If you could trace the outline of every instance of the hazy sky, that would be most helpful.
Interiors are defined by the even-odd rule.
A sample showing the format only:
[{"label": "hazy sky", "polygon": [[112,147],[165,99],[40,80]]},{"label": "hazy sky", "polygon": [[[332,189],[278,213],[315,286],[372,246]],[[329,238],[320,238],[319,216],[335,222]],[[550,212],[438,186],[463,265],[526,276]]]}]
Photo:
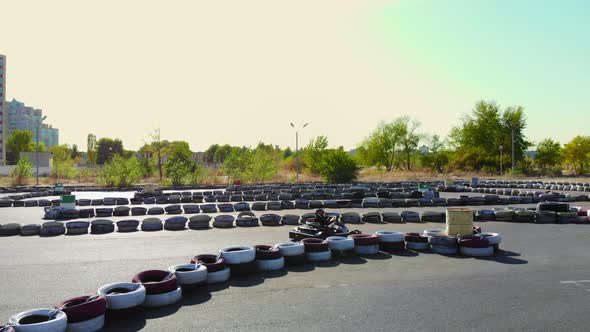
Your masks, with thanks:
[{"label": "hazy sky", "polygon": [[590,7],[585,0],[540,1],[536,0],[439,0],[371,1],[367,0],[233,1],[121,1],[3,0],[0,9],[0,53],[7,56],[7,100],[14,98],[45,111],[49,122],[60,129],[60,141],[86,148],[86,134],[124,139],[126,149],[135,149],[142,145],[153,128],[160,127],[164,139],[188,141],[194,151],[203,150],[211,144],[255,145],[259,141],[294,146],[294,132],[288,122],[311,123],[301,134],[302,144],[318,134],[327,135],[331,144],[354,148],[379,122],[407,114],[421,121],[423,131],[445,135],[479,99],[493,99],[502,105],[524,105],[529,119],[528,137],[535,140],[550,136],[563,142],[578,134],[590,135],[587,97],[590,84]]}]

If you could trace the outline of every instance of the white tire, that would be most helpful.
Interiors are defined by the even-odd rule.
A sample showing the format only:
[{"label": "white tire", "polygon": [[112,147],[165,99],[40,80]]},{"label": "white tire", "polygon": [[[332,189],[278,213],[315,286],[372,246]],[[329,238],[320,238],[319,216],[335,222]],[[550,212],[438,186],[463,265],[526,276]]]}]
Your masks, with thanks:
[{"label": "white tire", "polygon": [[312,262],[325,261],[331,260],[332,256],[331,257],[331,252],[329,249],[328,251],[314,252],[307,252],[306,255],[307,259]]},{"label": "white tire", "polygon": [[[62,311],[54,309],[35,309],[21,312],[13,316],[9,319],[8,323],[14,327],[16,331],[21,332],[65,332],[67,327],[67,315]],[[55,318],[51,320],[32,324],[21,325],[19,322],[25,317],[34,315],[47,316],[54,314]]]},{"label": "white tire", "polygon": [[105,314],[102,315],[95,318],[84,321],[73,323],[67,323],[67,332],[95,332],[100,330],[104,327],[105,321]]},{"label": "white tire", "polygon": [[490,245],[500,244],[502,242],[502,238],[500,234],[499,233],[483,232],[479,234],[481,237],[486,239],[489,241]]},{"label": "white tire", "polygon": [[[168,267],[168,271],[175,273],[179,284],[183,286],[188,285],[194,285],[205,282],[207,279],[207,269],[205,265],[199,264],[183,264],[179,265]],[[192,271],[176,271],[179,269],[189,269]]]},{"label": "white tire", "polygon": [[375,234],[379,237],[379,241],[382,242],[399,242],[404,240],[404,233],[400,232],[392,231],[386,231],[380,230],[382,231],[377,231]]},{"label": "white tire", "polygon": [[424,250],[428,249],[428,243],[410,242],[406,242],[406,249],[417,250]]},{"label": "white tire", "polygon": [[179,302],[182,298],[182,290],[180,286],[175,290],[167,293],[159,294],[147,295],[144,303],[143,304],[144,307],[160,307],[165,306]]},{"label": "white tire", "polygon": [[357,254],[366,255],[377,254],[379,251],[379,245],[377,244],[375,245],[356,245],[354,248],[354,249]]},{"label": "white tire", "polygon": [[492,246],[488,246],[490,247],[480,248],[460,247],[460,253],[466,256],[479,257],[485,257],[492,256],[494,253],[494,249]]},{"label": "white tire", "polygon": [[304,244],[296,242],[289,242],[285,243],[282,243],[275,245],[283,256],[297,256],[301,255],[305,253],[305,249]]},{"label": "white tire", "polygon": [[241,264],[251,262],[255,260],[256,253],[254,248],[250,247],[240,246],[233,246],[231,247],[227,247],[220,250],[221,257],[224,259],[226,264]]},{"label": "white tire", "polygon": [[231,275],[229,267],[224,268],[226,269],[220,271],[214,272],[208,272],[206,280],[208,284],[222,283],[228,281]]},{"label": "white tire", "polygon": [[283,268],[284,268],[284,259],[285,258],[281,257],[280,258],[269,260],[258,260],[257,259],[256,264],[259,270],[264,271],[270,271],[279,270]]},{"label": "white tire", "polygon": [[[105,285],[99,288],[97,292],[100,295],[105,295],[107,302],[107,308],[115,310],[132,308],[140,305],[144,303],[146,296],[146,291],[144,286],[140,284],[123,282],[124,283],[114,283]],[[127,293],[118,293],[108,294],[110,290],[121,288],[129,290]]]},{"label": "white tire", "polygon": [[437,245],[431,245],[430,248],[431,251],[438,254],[447,255],[457,254],[459,250],[458,247],[441,246]]},{"label": "white tire", "polygon": [[327,238],[328,243],[331,250],[345,251],[354,249],[355,246],[354,239],[350,238],[340,237],[336,236],[332,236]]},{"label": "white tire", "polygon": [[426,237],[433,236],[443,236],[446,234],[444,229],[440,228],[435,228],[431,229],[427,229],[423,231],[422,235]]}]

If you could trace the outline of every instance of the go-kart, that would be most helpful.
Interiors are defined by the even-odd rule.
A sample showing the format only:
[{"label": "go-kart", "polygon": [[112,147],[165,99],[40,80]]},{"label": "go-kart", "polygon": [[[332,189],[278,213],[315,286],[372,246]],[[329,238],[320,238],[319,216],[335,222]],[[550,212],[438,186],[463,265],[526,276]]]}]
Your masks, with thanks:
[{"label": "go-kart", "polygon": [[340,236],[345,237],[349,235],[362,233],[358,230],[349,230],[347,227],[339,225],[334,225],[326,227],[320,223],[313,221],[307,221],[304,225],[293,228],[289,233],[289,238],[295,241],[299,241],[306,238],[312,238],[325,239],[331,236]]}]

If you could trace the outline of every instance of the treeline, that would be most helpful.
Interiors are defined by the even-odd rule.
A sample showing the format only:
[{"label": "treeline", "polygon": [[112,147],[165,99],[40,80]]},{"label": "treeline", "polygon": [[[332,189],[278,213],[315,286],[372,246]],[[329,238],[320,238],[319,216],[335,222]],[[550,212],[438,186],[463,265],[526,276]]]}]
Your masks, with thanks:
[{"label": "treeline", "polygon": [[[81,153],[77,146],[59,145],[48,150],[53,153],[53,168],[51,176],[58,178],[95,177],[98,182],[106,186],[126,186],[145,178],[157,177],[163,185],[185,185],[202,183],[225,176],[231,181],[255,183],[271,181],[279,175],[288,174],[287,181],[294,181],[298,160],[301,173],[322,178],[330,182],[348,182],[357,178],[361,168],[375,168],[384,172],[394,172],[400,170],[443,173],[457,170],[479,172],[495,175],[499,174],[501,169],[506,173],[511,169],[513,148],[516,175],[543,175],[558,176],[565,170],[577,175],[587,173],[590,162],[590,136],[577,136],[565,145],[548,138],[534,144],[524,134],[527,122],[523,106],[502,107],[493,102],[480,101],[445,138],[422,132],[420,123],[407,116],[381,123],[352,152],[346,152],[342,147],[329,148],[328,138],[324,136],[315,137],[299,151],[299,159],[291,148],[282,149],[276,145],[260,143],[256,147],[222,145],[214,144],[200,155],[195,155],[191,150],[188,142],[163,140],[158,129],[151,133],[148,141],[137,151],[125,151],[122,140],[110,138],[97,138],[93,134],[88,135],[87,150]],[[16,131],[7,141],[8,161],[17,162],[20,151],[36,151],[31,131]],[[19,176],[26,175],[27,162],[21,162]],[[98,167],[75,168],[75,164],[99,165]],[[203,164],[213,164],[220,167],[203,167]],[[38,150],[47,151],[41,143]],[[532,149],[537,151],[531,154],[526,152]]]}]

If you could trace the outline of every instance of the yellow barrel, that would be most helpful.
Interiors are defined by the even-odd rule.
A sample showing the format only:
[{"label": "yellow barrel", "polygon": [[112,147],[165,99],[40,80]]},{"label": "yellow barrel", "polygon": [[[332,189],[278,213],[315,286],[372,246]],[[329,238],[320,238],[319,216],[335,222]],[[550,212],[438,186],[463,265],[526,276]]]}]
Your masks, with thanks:
[{"label": "yellow barrel", "polygon": [[446,234],[450,236],[460,235],[464,235],[464,236],[473,234],[473,222],[474,210],[467,208],[447,208],[446,213]]}]

